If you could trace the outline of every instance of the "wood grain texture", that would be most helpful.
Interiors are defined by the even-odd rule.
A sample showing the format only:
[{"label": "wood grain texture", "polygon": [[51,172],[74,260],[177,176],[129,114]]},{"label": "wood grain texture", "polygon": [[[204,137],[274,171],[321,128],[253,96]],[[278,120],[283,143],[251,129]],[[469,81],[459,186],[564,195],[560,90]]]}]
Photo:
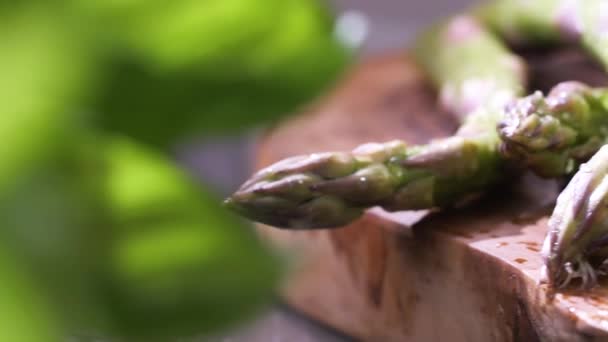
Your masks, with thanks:
[{"label": "wood grain texture", "polygon": [[[352,336],[370,341],[608,341],[608,285],[586,293],[569,292],[549,296],[545,287],[538,285],[541,262],[539,251],[546,229],[546,220],[559,189],[557,182],[540,180],[527,175],[516,183],[507,185],[508,193],[494,191],[476,203],[464,209],[427,215],[423,212],[409,212],[390,214],[374,209],[349,226],[333,230],[307,231],[288,231],[261,226],[259,232],[273,244],[296,255],[298,261],[282,292],[286,301],[298,310]],[[420,71],[405,54],[373,58],[354,68],[337,87],[316,105],[276,127],[261,139],[257,155],[257,168],[292,155],[327,150],[344,150],[369,141],[383,141],[399,138],[414,143],[425,142],[432,138],[452,134],[457,122],[435,107],[435,94]],[[585,72],[597,77],[592,65]],[[536,74],[548,73],[545,67]]]}]

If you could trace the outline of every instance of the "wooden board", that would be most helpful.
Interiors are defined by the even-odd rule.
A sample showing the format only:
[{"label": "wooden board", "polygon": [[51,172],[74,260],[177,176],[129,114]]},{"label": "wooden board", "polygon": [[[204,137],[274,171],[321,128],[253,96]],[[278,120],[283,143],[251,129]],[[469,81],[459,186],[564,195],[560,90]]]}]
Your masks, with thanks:
[{"label": "wooden board", "polygon": [[[312,231],[288,231],[259,226],[260,233],[275,245],[297,255],[299,260],[282,291],[284,299],[299,311],[357,338],[370,341],[597,341],[608,340],[608,285],[586,293],[568,292],[550,298],[545,287],[538,284],[541,262],[539,249],[547,228],[546,220],[559,189],[557,182],[540,180],[526,175],[503,192],[493,193],[470,207],[431,215],[416,223],[425,212],[388,214],[374,208],[357,222],[341,229]],[[358,66],[319,104],[273,129],[259,143],[256,166],[261,167],[288,156],[327,150],[346,150],[364,142],[400,138],[413,143],[420,143],[452,133],[456,125],[452,117],[435,108],[435,95],[423,75],[406,55],[394,55],[372,59]],[[546,67],[537,71],[547,73]]]}]

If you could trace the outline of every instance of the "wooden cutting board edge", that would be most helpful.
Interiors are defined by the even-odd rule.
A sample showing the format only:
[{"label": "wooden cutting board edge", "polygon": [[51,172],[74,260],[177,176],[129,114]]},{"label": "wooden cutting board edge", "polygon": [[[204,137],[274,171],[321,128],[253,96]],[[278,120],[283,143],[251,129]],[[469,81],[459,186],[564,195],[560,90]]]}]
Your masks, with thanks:
[{"label": "wooden cutting board edge", "polygon": [[[387,214],[375,209],[347,227],[334,230],[288,231],[260,225],[257,231],[273,245],[297,255],[299,261],[282,288],[283,298],[296,309],[351,336],[371,341],[608,341],[608,291],[601,288],[589,293],[572,292],[548,297],[546,288],[538,284],[541,261],[538,253],[546,228],[546,215],[533,214],[548,204],[536,194],[522,194],[515,204],[505,205],[500,198],[478,207],[436,215],[412,227],[418,217],[410,213]],[[434,95],[424,76],[407,56],[399,54],[373,58],[353,68],[334,90],[311,109],[286,121],[264,136],[257,149],[257,168],[291,155],[312,152],[322,149],[345,150],[372,139],[379,141],[400,138],[416,143],[424,142],[430,138],[450,134],[456,122],[434,107]],[[555,190],[553,184],[532,179],[533,187],[543,187],[540,196]]]}]

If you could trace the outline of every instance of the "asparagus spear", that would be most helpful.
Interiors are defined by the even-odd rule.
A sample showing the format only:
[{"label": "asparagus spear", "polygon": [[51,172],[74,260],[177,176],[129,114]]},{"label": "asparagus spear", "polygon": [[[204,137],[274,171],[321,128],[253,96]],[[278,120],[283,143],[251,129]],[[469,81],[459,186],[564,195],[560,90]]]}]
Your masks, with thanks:
[{"label": "asparagus spear", "polygon": [[[556,177],[574,172],[580,163],[590,158],[605,141],[608,105],[607,89],[592,89],[578,83],[565,83],[554,88],[546,98],[538,92],[509,106],[506,114],[499,126],[501,137],[504,141],[503,152],[505,156],[519,161],[531,168],[539,175],[547,177]],[[537,45],[575,42],[580,44],[601,63],[608,69],[608,2],[601,0],[575,1],[569,0],[543,0],[527,1],[497,0],[478,7],[473,12],[478,19],[504,39],[516,44]]]},{"label": "asparagus spear", "polygon": [[608,200],[608,145],[604,145],[608,136],[608,88],[592,88],[578,82],[564,82],[554,87],[546,97],[540,91],[518,100],[508,106],[503,120],[499,126],[499,132],[503,140],[502,151],[504,155],[529,167],[542,176],[557,177],[573,173],[580,163],[592,158],[580,168],[564,191],[560,195],[553,213],[549,221],[549,231],[545,239],[542,253],[544,260],[543,279],[555,288],[565,287],[575,278],[582,278],[582,287],[592,287],[597,281],[597,274],[608,270],[608,263],[603,263],[608,256],[608,234],[606,227],[608,216],[604,213]]},{"label": "asparagus spear", "polygon": [[[500,134],[504,142],[502,149],[504,155],[529,167],[542,176],[555,177],[572,173],[580,163],[588,159],[606,142],[608,117],[608,89],[593,89],[576,82],[568,82],[557,86],[545,97],[538,92],[509,106],[504,119],[499,126]],[[549,224],[550,229],[545,240],[543,255],[545,259],[544,278],[551,285],[558,288],[566,286],[574,278],[581,277],[584,288],[596,283],[596,274],[606,271],[608,263],[598,264],[608,257],[606,243],[608,236],[603,231],[606,219],[602,211],[605,206],[606,183],[604,176],[608,170],[608,147],[603,147],[588,163],[583,165],[559,198]],[[578,43],[608,69],[608,2],[601,0],[544,0],[526,1],[498,0],[478,8],[475,12],[478,18],[505,39],[516,44],[533,44]]]},{"label": "asparagus spear", "polygon": [[606,23],[608,19],[608,3],[604,0],[587,0],[581,1],[571,0],[497,0],[477,8],[473,11],[480,21],[489,27],[503,38],[515,44],[534,45],[543,45],[559,43],[577,43],[582,45],[588,52],[596,57],[604,66],[608,68],[608,29]]},{"label": "asparagus spear", "polygon": [[[428,32],[418,43],[415,49],[417,58],[440,89],[445,105],[463,117],[465,121],[453,137],[433,141],[426,145],[410,146],[400,140],[381,144],[365,144],[350,152],[331,152],[288,158],[258,172],[224,203],[244,216],[256,221],[279,227],[292,228],[316,228],[341,226],[360,216],[366,208],[379,205],[388,210],[405,210],[448,206],[484,189],[503,175],[499,170],[503,162],[498,152],[500,141],[495,128],[505,102],[522,93],[524,75],[522,62],[472,18],[461,16],[449,20]],[[478,94],[483,101],[470,101]]]},{"label": "asparagus spear", "polygon": [[501,106],[522,92],[522,86],[525,82],[525,66],[521,59],[505,50],[503,43],[481,26],[479,22],[467,16],[457,16],[432,28],[420,36],[413,51],[415,58],[439,89],[439,100],[443,106],[461,118],[482,105]]},{"label": "asparagus spear", "polygon": [[547,177],[557,177],[573,173],[581,163],[589,159],[608,139],[608,88],[592,88],[578,82],[565,82],[555,86],[546,97],[540,91],[512,102],[507,108],[504,116],[499,125],[499,133],[503,141],[501,148],[503,155],[530,168],[538,174]]},{"label": "asparagus spear", "polygon": [[553,213],[549,221],[549,231],[544,242],[542,252],[545,263],[543,270],[543,279],[554,287],[559,288],[567,286],[573,278],[582,278],[582,287],[589,287],[595,285],[597,281],[597,274],[606,271],[608,252],[608,213],[606,209],[608,202],[608,145],[601,148],[589,161],[581,166],[564,191],[560,195]]}]

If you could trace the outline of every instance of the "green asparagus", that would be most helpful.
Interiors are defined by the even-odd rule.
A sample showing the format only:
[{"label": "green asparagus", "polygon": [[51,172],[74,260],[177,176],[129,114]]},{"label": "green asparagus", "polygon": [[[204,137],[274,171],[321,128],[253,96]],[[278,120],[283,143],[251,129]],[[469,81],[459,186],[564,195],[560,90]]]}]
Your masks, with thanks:
[{"label": "green asparagus", "polygon": [[608,67],[608,37],[606,25],[608,18],[608,3],[604,0],[586,0],[582,1],[572,0],[496,0],[472,10],[480,20],[504,39],[514,44],[533,45],[551,45],[561,43],[578,43],[606,67]]},{"label": "green asparagus", "polygon": [[[225,202],[228,206],[249,219],[279,227],[299,229],[342,226],[360,216],[366,208],[378,205],[390,211],[448,206],[483,190],[503,176],[499,170],[502,164],[498,149],[500,141],[495,128],[505,103],[523,92],[524,75],[522,62],[472,18],[460,16],[443,23],[426,34],[417,45],[415,55],[441,90],[447,106],[463,118],[464,122],[453,137],[433,141],[426,145],[410,146],[400,140],[381,144],[365,144],[350,152],[330,152],[290,158],[265,168],[256,174]],[[486,88],[492,89],[483,95],[481,102],[471,101],[472,95]]]},{"label": "green asparagus", "polygon": [[502,177],[500,167],[508,161],[530,168],[543,177],[558,177],[571,174],[584,162],[596,154],[588,163],[583,165],[558,200],[543,249],[545,280],[555,287],[564,287],[574,278],[581,277],[585,287],[595,284],[598,273],[608,272],[608,232],[603,231],[607,216],[602,211],[608,202],[608,147],[604,147],[608,133],[608,88],[591,88],[579,82],[566,82],[555,86],[546,97],[540,91],[519,99],[525,82],[525,68],[518,58],[509,53],[497,38],[484,29],[480,22],[511,43],[540,45],[578,42],[601,63],[608,67],[608,36],[602,27],[607,5],[600,1],[504,1],[500,0],[476,9],[472,17],[462,16],[451,19],[424,34],[415,48],[415,56],[437,86],[442,104],[464,120],[455,136],[420,146],[410,146],[400,141],[363,145],[350,152],[323,153],[289,158],[260,171],[227,200],[226,204],[243,215],[259,222],[286,228],[315,228],[341,226],[360,216],[366,208],[378,205],[388,210],[416,209],[448,206],[469,195],[482,190]]},{"label": "green asparagus", "polygon": [[533,170],[538,174],[545,177],[557,177],[571,174],[576,171],[581,162],[588,160],[608,139],[608,88],[592,88],[578,82],[564,82],[554,87],[546,97],[538,91],[531,95],[513,102],[506,108],[504,117],[499,124],[499,133],[503,141],[501,151],[506,157],[517,161]]},{"label": "green asparagus", "polygon": [[[530,168],[539,175],[546,177],[558,177],[573,173],[605,143],[608,136],[608,89],[594,89],[576,82],[568,82],[554,87],[546,97],[537,92],[508,106],[504,118],[498,126],[503,143],[501,149],[504,156]],[[565,287],[573,278],[581,277],[584,288],[596,283],[596,269],[600,274],[607,269],[606,264],[598,265],[597,260],[603,261],[608,255],[603,248],[608,236],[602,234],[604,217],[601,210],[605,195],[604,175],[607,171],[608,150],[604,146],[588,163],[583,165],[559,198],[554,212],[549,223],[550,230],[545,240],[543,251],[545,262],[543,273],[547,282],[555,288]],[[497,0],[476,9],[475,14],[481,21],[504,39],[514,44],[533,45],[547,45],[569,43],[579,44],[608,69],[608,36],[606,27],[608,8],[608,2],[601,0],[576,1],[568,0],[545,0],[527,1]]]},{"label": "green asparagus", "polygon": [[542,252],[545,263],[542,273],[544,280],[554,287],[559,288],[564,287],[576,278],[582,278],[582,286],[587,288],[596,284],[597,280],[597,274],[605,273],[608,259],[608,213],[606,209],[608,202],[608,145],[601,148],[587,163],[583,164],[565,189],[560,195],[553,213],[548,223],[549,229],[543,245]]},{"label": "green asparagus", "polygon": [[484,29],[477,21],[467,16],[457,16],[437,25],[421,35],[412,51],[417,61],[423,68],[438,88],[439,101],[447,109],[460,117],[467,115],[480,106],[492,105],[497,108],[502,106],[508,101],[521,93],[526,82],[526,74],[525,65],[520,58],[506,51],[504,44],[492,34]]}]

